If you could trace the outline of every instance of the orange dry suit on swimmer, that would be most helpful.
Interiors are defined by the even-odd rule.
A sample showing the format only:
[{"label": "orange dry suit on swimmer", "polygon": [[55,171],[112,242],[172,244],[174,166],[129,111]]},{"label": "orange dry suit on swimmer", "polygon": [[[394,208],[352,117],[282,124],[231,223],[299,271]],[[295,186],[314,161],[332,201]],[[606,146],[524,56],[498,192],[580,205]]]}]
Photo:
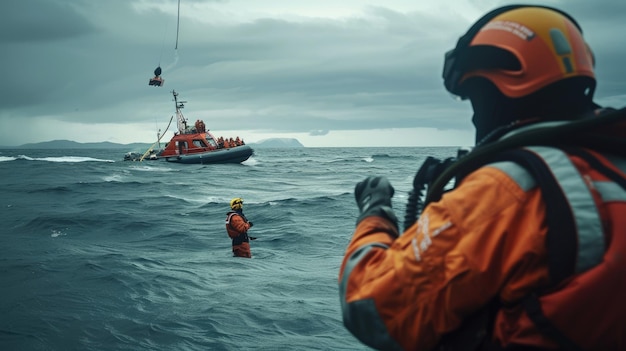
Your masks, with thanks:
[{"label": "orange dry suit on swimmer", "polygon": [[[374,348],[387,350],[480,349],[535,349],[622,350],[626,349],[626,226],[626,159],[623,145],[626,138],[626,124],[604,128],[602,138],[587,138],[595,148],[615,136],[622,147],[598,152],[577,148],[530,147],[504,154],[496,161],[469,173],[457,187],[426,207],[418,220],[399,237],[395,225],[383,217],[366,217],[358,225],[346,253],[339,275],[340,293],[344,324],[360,341]],[[488,314],[482,331],[462,335],[470,318]]]},{"label": "orange dry suit on swimmer", "polygon": [[232,249],[234,256],[251,258],[251,253],[249,239],[247,232],[251,225],[241,210],[234,210],[227,213],[226,222],[226,228],[228,235],[232,240]]}]

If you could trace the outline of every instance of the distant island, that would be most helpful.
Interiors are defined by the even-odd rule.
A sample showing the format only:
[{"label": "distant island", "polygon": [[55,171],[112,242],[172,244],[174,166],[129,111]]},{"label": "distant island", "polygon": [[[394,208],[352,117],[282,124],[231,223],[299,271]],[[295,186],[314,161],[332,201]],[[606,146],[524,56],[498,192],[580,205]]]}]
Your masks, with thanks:
[{"label": "distant island", "polygon": [[108,142],[95,142],[83,143],[67,140],[54,140],[52,141],[33,143],[29,143],[18,146],[4,146],[1,148],[12,149],[146,149],[151,146],[151,144],[145,143],[139,143],[123,144]]},{"label": "distant island", "polygon": [[[136,150],[144,150],[150,147],[153,144],[145,143],[137,143],[123,144],[108,142],[95,142],[83,143],[67,140],[56,140],[44,142],[24,144],[20,146],[0,146],[0,148],[9,149],[113,149]],[[258,148],[295,148],[304,147],[297,139],[291,138],[272,138],[253,143],[248,143],[251,147]]]},{"label": "distant island", "polygon": [[249,143],[250,146],[257,148],[299,148],[304,147],[297,139],[291,138],[271,138],[267,139],[254,143]]}]

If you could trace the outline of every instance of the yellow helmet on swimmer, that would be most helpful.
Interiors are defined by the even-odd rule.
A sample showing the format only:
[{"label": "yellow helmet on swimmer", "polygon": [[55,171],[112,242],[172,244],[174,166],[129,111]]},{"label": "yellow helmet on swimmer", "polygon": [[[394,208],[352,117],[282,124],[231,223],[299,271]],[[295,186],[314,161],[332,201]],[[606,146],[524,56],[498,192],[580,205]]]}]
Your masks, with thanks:
[{"label": "yellow helmet on swimmer", "polygon": [[232,210],[238,210],[242,209],[243,201],[243,199],[241,198],[233,198],[230,202],[230,206]]}]

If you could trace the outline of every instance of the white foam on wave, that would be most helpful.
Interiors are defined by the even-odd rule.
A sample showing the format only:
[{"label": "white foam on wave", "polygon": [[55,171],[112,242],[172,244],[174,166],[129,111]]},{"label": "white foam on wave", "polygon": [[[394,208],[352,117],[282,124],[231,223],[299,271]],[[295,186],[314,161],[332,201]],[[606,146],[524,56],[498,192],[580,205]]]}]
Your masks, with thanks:
[{"label": "white foam on wave", "polygon": [[364,158],[363,161],[370,163],[374,161],[373,157],[371,156]]},{"label": "white foam on wave", "polygon": [[59,230],[52,230],[52,232],[51,237],[55,238],[60,236],[64,236],[67,235]]},{"label": "white foam on wave", "polygon": [[10,157],[0,156],[0,162],[5,161],[11,161],[19,159],[19,160],[36,161],[52,162],[61,163],[65,162],[66,163],[91,162],[106,162],[111,163],[116,161],[104,159],[99,159],[90,157],[72,156],[49,157],[45,157],[35,158],[24,155],[19,155],[16,157]]},{"label": "white foam on wave", "polygon": [[255,166],[259,164],[259,161],[253,158],[249,158],[241,163],[243,165],[251,166]]},{"label": "white foam on wave", "polygon": [[171,168],[156,167],[147,165],[143,165],[145,166],[134,166],[128,167],[134,171],[149,172],[170,172],[179,171],[179,170]]},{"label": "white foam on wave", "polygon": [[40,161],[57,162],[67,162],[71,163],[84,162],[107,162],[111,163],[115,161],[112,160],[100,159],[88,157],[70,156],[63,156],[59,157],[51,157],[35,158],[34,160]]},{"label": "white foam on wave", "polygon": [[123,178],[122,175],[116,174],[111,174],[113,175],[104,176],[103,179],[104,181],[109,182],[122,182]]},{"label": "white foam on wave", "polygon": [[226,199],[226,198],[218,196],[203,196],[203,201],[209,203],[229,203],[230,199]]}]

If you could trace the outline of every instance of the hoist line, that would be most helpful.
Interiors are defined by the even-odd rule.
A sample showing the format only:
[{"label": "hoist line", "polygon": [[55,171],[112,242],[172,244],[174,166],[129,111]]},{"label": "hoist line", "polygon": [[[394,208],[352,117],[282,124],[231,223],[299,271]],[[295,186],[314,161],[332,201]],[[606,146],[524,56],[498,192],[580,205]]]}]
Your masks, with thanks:
[{"label": "hoist line", "polygon": [[180,0],[178,0],[178,9],[177,20],[177,24],[176,39],[175,50],[177,50],[178,44],[179,29],[180,15]]}]

